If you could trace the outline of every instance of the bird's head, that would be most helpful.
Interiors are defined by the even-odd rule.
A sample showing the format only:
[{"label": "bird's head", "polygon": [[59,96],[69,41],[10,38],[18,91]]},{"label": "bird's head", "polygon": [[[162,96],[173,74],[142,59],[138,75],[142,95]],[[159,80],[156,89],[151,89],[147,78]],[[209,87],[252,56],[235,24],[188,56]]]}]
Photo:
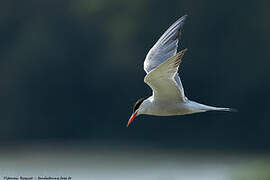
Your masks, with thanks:
[{"label": "bird's head", "polygon": [[141,98],[137,100],[133,107],[133,112],[127,124],[127,128],[129,126],[136,116],[140,115],[141,113],[142,115],[145,109],[145,104],[146,106],[145,101],[147,98],[148,97],[143,97],[145,98]]}]

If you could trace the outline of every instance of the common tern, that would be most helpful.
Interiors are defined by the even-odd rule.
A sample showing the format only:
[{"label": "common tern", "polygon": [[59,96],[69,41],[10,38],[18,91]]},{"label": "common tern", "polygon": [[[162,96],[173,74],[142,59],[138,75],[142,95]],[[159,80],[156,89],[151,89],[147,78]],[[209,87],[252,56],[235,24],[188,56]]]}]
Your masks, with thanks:
[{"label": "common tern", "polygon": [[144,114],[148,115],[161,116],[172,116],[179,115],[190,114],[209,111],[236,111],[231,108],[227,108],[215,107],[202,104],[190,100],[185,96],[184,89],[179,76],[178,71],[183,56],[187,49],[184,49],[177,53],[178,44],[178,40],[180,36],[183,25],[187,15],[184,15],[169,27],[150,50],[147,55],[144,62],[144,69],[147,74],[144,78],[144,82],[149,85],[153,92],[152,96],[139,99],[135,104],[133,108],[133,112],[127,124],[127,128],[131,123],[135,117]]}]

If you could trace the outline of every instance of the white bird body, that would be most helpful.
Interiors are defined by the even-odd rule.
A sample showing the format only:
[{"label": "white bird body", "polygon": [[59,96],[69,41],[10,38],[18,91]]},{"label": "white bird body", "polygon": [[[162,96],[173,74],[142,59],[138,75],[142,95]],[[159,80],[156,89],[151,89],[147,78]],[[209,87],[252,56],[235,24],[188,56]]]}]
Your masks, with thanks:
[{"label": "white bird body", "polygon": [[181,29],[187,16],[185,15],[179,19],[172,25],[168,28],[166,32],[162,35],[153,47],[149,51],[144,62],[144,69],[147,73],[143,81],[150,86],[153,91],[152,97],[145,98],[139,99],[134,106],[133,113],[127,125],[128,126],[133,120],[137,116],[141,114],[153,115],[158,116],[169,116],[189,114],[201,112],[212,111],[233,111],[229,108],[222,108],[205,105],[189,100],[185,95],[183,86],[180,78],[178,74],[178,69],[181,62],[183,56],[187,49],[185,49],[177,53],[178,39],[181,33]]},{"label": "white bird body", "polygon": [[221,108],[204,105],[187,99],[186,102],[162,102],[156,101],[152,96],[143,101],[143,102],[140,106],[140,108],[137,113],[137,116],[141,114],[151,115],[158,116],[172,116],[190,114],[196,113],[210,111],[208,110],[227,111],[231,111],[231,109],[229,108]]}]

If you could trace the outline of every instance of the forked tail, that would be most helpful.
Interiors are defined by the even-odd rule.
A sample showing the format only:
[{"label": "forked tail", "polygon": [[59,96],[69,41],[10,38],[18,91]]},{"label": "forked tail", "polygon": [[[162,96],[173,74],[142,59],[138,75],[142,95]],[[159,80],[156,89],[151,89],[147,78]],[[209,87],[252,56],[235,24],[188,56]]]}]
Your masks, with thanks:
[{"label": "forked tail", "polygon": [[234,112],[238,112],[238,110],[233,108],[222,108],[216,107],[213,107],[207,111],[221,111]]},{"label": "forked tail", "polygon": [[237,110],[233,108],[226,108],[218,107],[210,106],[198,103],[193,101],[189,101],[189,105],[193,110],[198,112],[213,111],[220,111],[233,112],[237,112]]}]

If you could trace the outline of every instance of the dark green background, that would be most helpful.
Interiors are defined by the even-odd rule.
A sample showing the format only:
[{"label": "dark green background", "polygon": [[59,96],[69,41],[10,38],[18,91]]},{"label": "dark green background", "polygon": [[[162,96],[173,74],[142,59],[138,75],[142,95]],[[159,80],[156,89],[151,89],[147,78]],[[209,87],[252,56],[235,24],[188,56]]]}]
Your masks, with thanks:
[{"label": "dark green background", "polygon": [[[7,0],[0,3],[0,142],[14,142],[28,140],[83,140],[99,142],[104,141],[156,143],[161,146],[190,148],[253,149],[268,150],[270,146],[269,90],[270,42],[270,1],[240,1],[232,0],[222,1],[206,0],[202,1],[188,0],[138,0],[134,1],[122,0],[49,0],[45,1],[39,0],[25,1]],[[138,98],[151,95],[151,90],[144,82],[143,61],[148,51],[165,30],[176,20],[184,14],[189,15],[184,26],[179,49],[188,48],[189,50],[184,56],[180,71],[187,98],[211,105],[237,108],[239,113],[225,113],[213,112],[173,117],[161,117],[139,116],[129,128],[125,127],[134,103]]]}]

